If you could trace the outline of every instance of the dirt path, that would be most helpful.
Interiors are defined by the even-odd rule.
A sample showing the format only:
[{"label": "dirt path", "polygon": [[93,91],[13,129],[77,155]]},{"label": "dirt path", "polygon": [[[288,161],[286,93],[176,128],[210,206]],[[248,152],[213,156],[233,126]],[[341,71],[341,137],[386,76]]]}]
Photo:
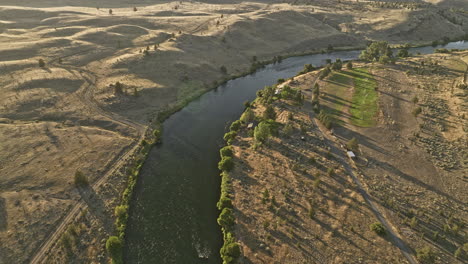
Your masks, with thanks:
[{"label": "dirt path", "polygon": [[[357,186],[358,191],[369,205],[374,214],[385,227],[387,230],[388,234],[391,239],[400,250],[407,260],[412,264],[418,264],[411,251],[400,237],[396,230],[393,226],[386,218],[373,201],[358,178],[353,171],[353,167],[348,160],[345,150],[339,145],[344,145],[338,139],[327,131],[320,125],[316,121],[313,115],[311,115],[310,119],[315,126],[319,128],[320,132],[323,134],[326,144],[330,147],[330,151],[337,159],[342,165],[345,169],[348,174],[350,175]],[[306,100],[305,107],[309,108],[311,113],[313,113],[312,106],[310,102]],[[317,81],[315,79],[314,83]],[[307,93],[306,96],[307,99]]]},{"label": "dirt path", "polygon": [[[78,67],[60,65],[60,67],[72,70],[77,70],[85,81],[85,84],[75,93],[79,99],[95,113],[105,116],[113,121],[133,128],[137,131],[139,136],[129,148],[128,151],[123,151],[106,173],[100,177],[97,181],[87,188],[98,190],[100,186],[106,182],[108,178],[112,175],[134,154],[138,147],[138,143],[144,139],[148,127],[142,125],[124,118],[114,113],[107,112],[101,109],[93,97],[93,93],[97,77],[90,72]],[[87,209],[87,204],[81,196],[77,204],[69,211],[58,226],[48,236],[42,243],[32,257],[30,263],[35,264],[43,263],[45,262],[50,251],[57,243],[70,224],[73,223],[83,210]],[[89,195],[94,192],[83,191],[84,195]]]}]

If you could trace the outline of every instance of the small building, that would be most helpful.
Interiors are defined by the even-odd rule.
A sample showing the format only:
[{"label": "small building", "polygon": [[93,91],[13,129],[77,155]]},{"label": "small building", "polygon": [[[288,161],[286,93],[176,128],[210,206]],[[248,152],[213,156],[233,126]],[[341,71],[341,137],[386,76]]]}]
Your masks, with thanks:
[{"label": "small building", "polygon": [[247,129],[253,129],[254,127],[254,123],[252,122],[247,125]]},{"label": "small building", "polygon": [[356,155],[352,152],[354,151],[347,151],[347,153],[348,157],[352,159],[356,157]]}]

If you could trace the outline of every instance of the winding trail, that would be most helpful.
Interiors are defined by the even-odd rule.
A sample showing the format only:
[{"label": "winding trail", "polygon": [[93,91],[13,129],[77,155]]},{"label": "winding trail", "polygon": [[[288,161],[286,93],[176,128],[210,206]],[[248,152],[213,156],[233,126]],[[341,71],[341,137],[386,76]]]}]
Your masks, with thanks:
[{"label": "winding trail", "polygon": [[[319,124],[317,122],[314,116],[310,100],[306,100],[305,107],[309,109],[311,114],[309,117],[311,121],[320,131],[324,137],[325,143],[330,147],[330,151],[336,158],[339,163],[344,167],[346,171],[351,177],[357,186],[357,190],[368,204],[374,214],[385,227],[390,238],[399,249],[410,264],[418,264],[419,262],[415,258],[411,249],[407,247],[396,230],[396,228],[389,222],[370,196],[361,182],[354,172],[353,168],[355,168],[354,164],[352,165],[347,157],[346,152],[340,145],[345,145]],[[305,98],[311,98],[311,92],[305,92]],[[317,82],[317,77],[314,78],[313,84]]]},{"label": "winding trail", "polygon": [[[82,191],[82,195],[92,195],[89,188],[96,190],[107,181],[109,177],[115,173],[135,152],[138,148],[139,144],[144,138],[148,127],[142,125],[127,119],[115,113],[105,111],[99,107],[97,101],[93,98],[93,93],[96,87],[97,77],[91,72],[78,67],[66,65],[55,65],[69,70],[77,70],[85,81],[85,82],[79,90],[74,93],[92,112],[108,118],[114,122],[133,128],[138,132],[138,138],[128,147],[127,151],[122,151],[119,156],[115,159],[111,167],[99,178],[91,185],[87,187]],[[73,208],[63,217],[61,221],[40,245],[30,259],[30,264],[38,264],[46,262],[48,254],[57,243],[70,224],[74,222],[80,215],[80,213],[88,207],[82,196],[81,196]],[[62,58],[75,55],[75,54],[62,57]],[[87,52],[92,50],[87,50],[82,52]]]}]

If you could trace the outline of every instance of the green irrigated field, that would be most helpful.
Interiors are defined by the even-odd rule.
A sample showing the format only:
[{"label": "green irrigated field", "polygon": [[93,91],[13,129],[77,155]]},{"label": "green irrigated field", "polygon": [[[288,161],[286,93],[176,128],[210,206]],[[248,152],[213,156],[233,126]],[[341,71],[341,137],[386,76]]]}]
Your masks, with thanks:
[{"label": "green irrigated field", "polygon": [[367,68],[360,68],[352,70],[352,73],[354,77],[354,92],[352,98],[352,106],[350,110],[351,116],[351,123],[357,126],[364,127],[370,127],[375,126],[376,122],[375,118],[378,110],[378,94],[376,90],[377,83],[373,76],[369,72]]},{"label": "green irrigated field", "polygon": [[[377,83],[374,78],[369,72],[367,68],[358,68],[350,70],[335,72],[327,79],[326,84],[323,90],[325,95],[323,99],[323,105],[327,113],[331,114],[336,121],[347,119],[354,125],[362,127],[372,127],[376,123],[375,119],[378,109],[378,95],[376,89]],[[347,111],[346,107],[349,107],[349,111]]]}]

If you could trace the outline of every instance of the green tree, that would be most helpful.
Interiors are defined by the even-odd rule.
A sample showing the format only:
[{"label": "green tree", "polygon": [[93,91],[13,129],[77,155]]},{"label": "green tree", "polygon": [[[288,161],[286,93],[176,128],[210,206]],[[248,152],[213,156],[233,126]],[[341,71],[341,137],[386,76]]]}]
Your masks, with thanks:
[{"label": "green tree", "polygon": [[268,105],[263,113],[263,118],[266,120],[270,120],[268,119],[275,120],[276,118],[276,113],[274,109],[271,105]]},{"label": "green tree", "polygon": [[232,209],[228,208],[224,208],[220,214],[217,220],[218,224],[222,227],[226,229],[229,229],[234,225],[235,221],[233,214]]},{"label": "green tree", "polygon": [[234,163],[232,157],[228,157],[224,156],[218,164],[218,166],[219,170],[223,171],[227,171],[228,172],[232,170],[234,166]]},{"label": "green tree", "polygon": [[352,61],[348,61],[346,65],[346,68],[350,70],[351,69],[353,68],[353,64]]},{"label": "green tree", "polygon": [[255,119],[255,115],[252,109],[248,108],[247,108],[241,116],[240,119],[242,122],[247,123],[253,121]]},{"label": "green tree", "polygon": [[370,230],[373,231],[380,236],[384,236],[386,234],[386,230],[382,223],[378,222],[376,222],[370,225]]},{"label": "green tree", "polygon": [[235,121],[231,124],[230,129],[232,131],[239,131],[239,130],[241,126],[242,125],[240,120],[237,120]]},{"label": "green tree", "polygon": [[343,65],[341,59],[336,59],[335,63],[332,64],[332,70],[337,71],[341,70]]},{"label": "green tree", "polygon": [[232,157],[233,155],[232,147],[230,146],[226,146],[220,149],[220,156],[223,157]]},{"label": "green tree", "polygon": [[38,62],[39,67],[44,68],[45,66],[45,61],[43,59],[39,59]]},{"label": "green tree", "polygon": [[229,243],[221,248],[220,253],[223,259],[223,264],[231,264],[236,263],[237,259],[239,258],[241,254],[240,247],[238,243],[232,242],[233,243]]},{"label": "green tree", "polygon": [[271,135],[271,129],[269,124],[265,122],[261,122],[254,130],[254,139],[260,142],[265,142]]},{"label": "green tree", "polygon": [[237,135],[237,132],[233,131],[231,131],[227,133],[224,136],[224,140],[229,144],[231,144],[233,140],[234,140]]},{"label": "green tree", "polygon": [[106,242],[106,249],[108,253],[112,259],[112,263],[115,264],[121,264],[123,263],[122,256],[122,242],[118,237],[114,236],[110,236]]}]

